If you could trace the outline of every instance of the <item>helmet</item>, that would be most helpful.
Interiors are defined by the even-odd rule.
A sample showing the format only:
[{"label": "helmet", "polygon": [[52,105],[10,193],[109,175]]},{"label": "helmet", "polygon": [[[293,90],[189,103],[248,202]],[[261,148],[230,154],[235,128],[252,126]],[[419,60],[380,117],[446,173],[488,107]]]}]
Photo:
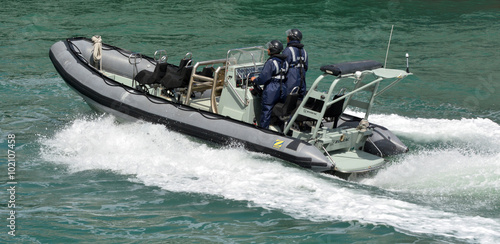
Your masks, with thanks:
[{"label": "helmet", "polygon": [[272,54],[280,54],[283,49],[283,44],[278,40],[272,40],[266,44],[267,49],[269,49],[271,55]]},{"label": "helmet", "polygon": [[286,31],[287,38],[288,36],[290,40],[296,40],[301,41],[302,37],[302,34],[300,30],[298,29],[290,29]]}]

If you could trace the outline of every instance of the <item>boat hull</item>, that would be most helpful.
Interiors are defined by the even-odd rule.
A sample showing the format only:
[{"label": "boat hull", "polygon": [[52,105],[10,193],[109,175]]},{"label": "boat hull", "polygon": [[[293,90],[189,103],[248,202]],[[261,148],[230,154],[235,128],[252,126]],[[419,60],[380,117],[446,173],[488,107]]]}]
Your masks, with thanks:
[{"label": "boat hull", "polygon": [[[90,57],[82,57],[73,44],[66,40],[55,43],[51,48],[49,55],[56,69],[67,84],[81,95],[91,107],[127,120],[142,120],[162,124],[175,131],[205,140],[221,144],[238,144],[244,146],[247,150],[264,153],[293,163],[299,166],[319,172],[332,171],[335,167],[318,148],[306,142],[271,131],[262,129],[252,125],[223,116],[169,101],[129,87],[115,81],[103,75],[89,64]],[[118,57],[107,57],[125,63],[117,53]],[[116,65],[117,62],[102,62],[105,64]]]}]

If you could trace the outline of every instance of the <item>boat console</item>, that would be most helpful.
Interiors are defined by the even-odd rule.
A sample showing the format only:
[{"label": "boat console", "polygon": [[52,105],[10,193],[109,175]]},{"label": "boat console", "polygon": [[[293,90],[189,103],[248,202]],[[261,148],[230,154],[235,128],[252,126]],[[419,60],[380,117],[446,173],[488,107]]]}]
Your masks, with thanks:
[{"label": "boat console", "polygon": [[248,123],[254,124],[260,119],[261,103],[260,97],[252,94],[253,86],[252,82],[250,82],[250,78],[255,75],[258,75],[262,69],[266,58],[267,52],[263,47],[248,47],[250,48],[245,48],[229,50],[227,56],[226,75],[224,87],[222,91],[218,105],[218,110],[220,114]]}]

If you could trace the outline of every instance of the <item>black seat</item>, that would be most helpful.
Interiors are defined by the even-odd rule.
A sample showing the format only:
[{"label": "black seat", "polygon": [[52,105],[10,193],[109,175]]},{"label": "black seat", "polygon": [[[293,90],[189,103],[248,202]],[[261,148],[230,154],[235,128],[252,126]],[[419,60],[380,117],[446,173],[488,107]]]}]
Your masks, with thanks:
[{"label": "black seat", "polygon": [[298,94],[298,87],[294,87],[294,88],[289,95],[288,95],[283,103],[276,103],[273,108],[272,110],[271,117],[271,123],[276,123],[278,120],[283,122],[287,121],[298,106],[299,102],[299,98],[300,94]]},{"label": "black seat", "polygon": [[181,60],[179,66],[179,68],[183,68],[190,65],[192,63],[192,59],[188,58],[184,58],[182,59]]},{"label": "black seat", "polygon": [[[339,119],[343,112],[343,107],[345,98],[337,102],[326,108],[325,114],[322,116],[328,121],[333,121],[333,128],[337,128]],[[320,113],[324,104],[324,101],[312,98],[309,98],[306,103],[304,107],[311,110]],[[314,121],[307,116],[299,115],[295,121],[297,122]],[[343,96],[343,92],[341,92],[334,96],[333,101],[334,100]]]},{"label": "black seat", "polygon": [[[325,110],[324,118],[331,121],[332,119],[334,123],[333,125],[333,128],[337,128],[337,125],[341,115],[343,112],[343,107],[345,99],[345,98],[333,104]],[[343,94],[337,94],[339,95],[335,95],[333,99],[334,100],[343,96]]]},{"label": "black seat", "polygon": [[165,76],[160,80],[160,84],[161,83],[165,89],[170,89],[182,87],[187,87],[194,66],[190,66],[191,62],[191,59],[181,59],[179,66],[171,65],[168,66]]},{"label": "black seat", "polygon": [[[214,68],[212,67],[205,67],[201,70],[203,71],[196,72],[197,75],[205,76],[206,77],[213,78],[214,76]],[[203,82],[205,81],[199,80],[197,80]]]},{"label": "black seat", "polygon": [[153,84],[160,83],[160,80],[163,78],[167,71],[167,66],[170,65],[166,62],[162,62],[164,63],[158,63],[155,67],[154,71],[153,72],[146,70],[142,70],[136,75],[134,79],[139,82],[140,85]]},{"label": "black seat", "polygon": [[299,93],[288,94],[284,103],[278,103],[274,106],[272,111],[272,115],[280,118],[283,117],[289,116],[297,106],[297,102],[299,97]]},{"label": "black seat", "polygon": [[[310,97],[309,97],[304,106],[304,108],[311,110],[312,110],[318,113],[321,112],[322,108],[324,104],[324,101]],[[313,119],[303,115],[298,115],[298,116],[295,121],[296,122],[314,121]]]}]

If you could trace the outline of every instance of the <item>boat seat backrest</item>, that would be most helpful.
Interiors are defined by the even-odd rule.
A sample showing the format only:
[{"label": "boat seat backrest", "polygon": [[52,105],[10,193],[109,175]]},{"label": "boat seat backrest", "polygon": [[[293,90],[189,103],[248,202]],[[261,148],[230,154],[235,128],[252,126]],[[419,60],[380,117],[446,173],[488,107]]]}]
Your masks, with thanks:
[{"label": "boat seat backrest", "polygon": [[190,79],[193,68],[193,66],[190,66],[191,60],[189,59],[181,59],[180,66],[170,65],[167,69],[165,76],[161,79],[160,83],[162,84],[165,89],[170,89],[183,87],[187,87],[189,83],[189,79]]},{"label": "boat seat backrest", "polygon": [[[327,121],[334,121],[332,129],[333,128],[337,128],[338,122],[343,112],[343,107],[345,99],[343,99],[339,101],[326,108],[325,113],[323,116]],[[309,98],[304,107],[314,111],[317,112],[321,112],[322,106],[323,108],[324,101],[312,98]],[[296,118],[296,122],[311,121],[312,119],[302,115],[299,115],[297,119]],[[333,99],[334,100],[344,95],[335,95]]]},{"label": "boat seat backrest", "polygon": [[201,70],[203,71],[196,72],[196,74],[207,77],[212,78],[214,77],[214,68],[212,67],[205,67]]},{"label": "boat seat backrest", "polygon": [[188,86],[189,84],[189,80],[190,80],[193,68],[193,66],[186,66],[182,68],[181,69],[180,71],[183,82],[183,86]]},{"label": "boat seat backrest", "polygon": [[167,67],[169,64],[165,62],[161,63],[158,63],[155,67],[154,71],[152,72],[147,70],[143,70],[138,73],[134,79],[140,83],[138,84],[153,84],[160,83],[160,80],[163,78],[167,71]]},{"label": "boat seat backrest", "polygon": [[[340,101],[333,104],[327,108],[323,117],[326,118],[332,118],[334,123],[332,128],[336,128],[337,126],[338,121],[340,117],[343,112],[343,107],[345,99],[340,100]],[[334,100],[344,95],[335,95],[333,99]]]},{"label": "boat seat backrest", "polygon": [[191,65],[192,61],[193,60],[188,58],[185,58],[181,59],[181,60],[179,64],[179,68],[181,68]]},{"label": "boat seat backrest", "polygon": [[[304,108],[315,111],[316,112],[321,112],[324,102],[324,101],[310,97],[309,97],[304,106]],[[312,121],[314,120],[306,116],[300,115],[298,115],[296,122]]]},{"label": "boat seat backrest", "polygon": [[295,87],[290,94],[288,94],[284,102],[282,103],[276,103],[273,108],[272,110],[271,117],[271,123],[275,123],[275,121],[279,120],[283,121],[287,121],[293,113],[297,108],[300,103],[299,100],[298,88],[298,86],[296,90]]},{"label": "boat seat backrest", "polygon": [[[316,112],[321,112],[321,110],[323,107],[323,105],[325,102],[311,97],[309,99],[308,97],[306,104],[304,105],[304,109],[305,108],[312,110]],[[314,120],[306,116],[302,115],[299,114],[299,115],[295,121],[295,122],[314,121]]]},{"label": "boat seat backrest", "polygon": [[275,116],[279,117],[284,116],[288,116],[294,111],[297,106],[297,102],[299,97],[299,94],[295,93],[293,94],[289,94],[286,98],[285,102],[283,103],[278,103],[273,107],[272,114]]}]

